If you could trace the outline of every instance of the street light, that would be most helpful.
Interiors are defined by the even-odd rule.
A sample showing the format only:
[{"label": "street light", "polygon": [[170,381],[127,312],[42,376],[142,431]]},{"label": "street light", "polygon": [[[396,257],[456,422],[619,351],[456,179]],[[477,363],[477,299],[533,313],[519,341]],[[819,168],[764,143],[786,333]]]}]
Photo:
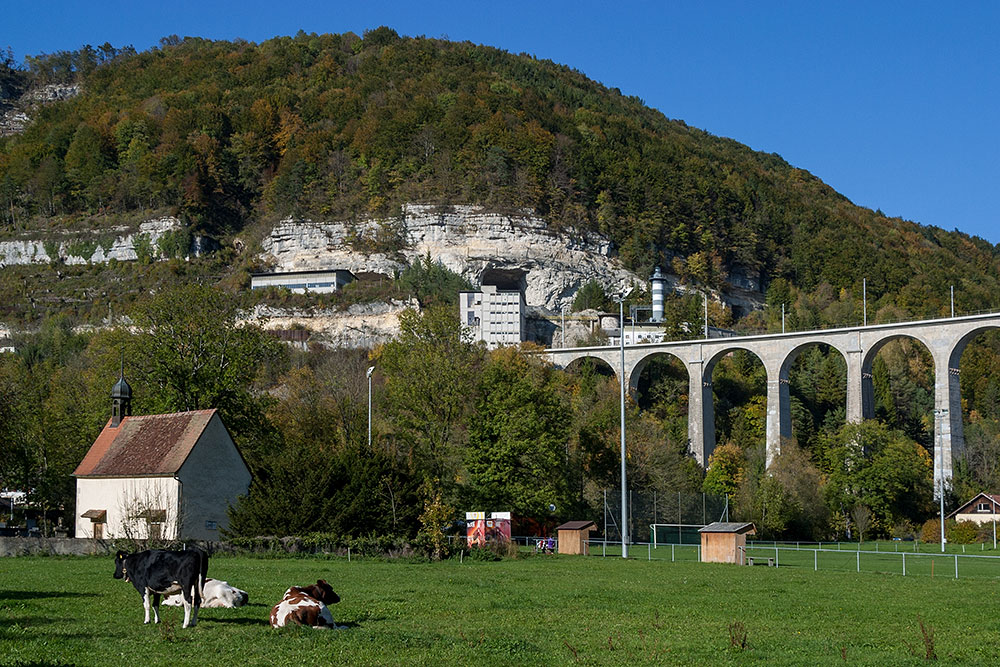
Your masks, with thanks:
[{"label": "street light", "polygon": [[863,326],[867,326],[867,303],[866,282],[866,278],[863,278]]},{"label": "street light", "polygon": [[371,435],[372,413],[372,375],[376,366],[372,366],[367,369],[368,389],[368,427],[367,438],[369,451],[371,448]]},{"label": "street light", "polygon": [[619,304],[620,369],[620,442],[621,464],[621,515],[622,557],[628,558],[628,535],[629,531],[627,521],[626,451],[625,436],[625,371],[623,305],[625,301],[632,291],[631,287],[625,289],[612,299]]},{"label": "street light", "polygon": [[940,544],[942,554],[945,550],[945,530],[944,507],[944,458],[943,435],[943,421],[948,415],[948,409],[935,409],[934,411],[936,418],[938,449],[937,456],[940,460],[939,481],[940,523]]}]

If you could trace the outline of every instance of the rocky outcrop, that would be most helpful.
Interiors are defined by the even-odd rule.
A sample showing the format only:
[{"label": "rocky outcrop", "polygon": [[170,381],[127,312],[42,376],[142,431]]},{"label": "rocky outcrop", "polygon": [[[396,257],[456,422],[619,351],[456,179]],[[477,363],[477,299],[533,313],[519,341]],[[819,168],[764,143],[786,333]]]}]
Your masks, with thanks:
[{"label": "rocky outcrop", "polygon": [[[287,271],[342,268],[355,272],[375,272],[392,275],[417,259],[428,256],[477,285],[489,274],[520,276],[527,305],[554,312],[570,306],[577,290],[591,280],[596,280],[612,293],[628,282],[643,283],[647,280],[623,268],[611,254],[610,241],[596,234],[573,230],[558,232],[551,230],[543,219],[529,213],[513,214],[490,213],[471,206],[439,207],[408,204],[399,219],[338,222],[319,222],[286,220],[278,224],[262,243],[262,259],[277,271]],[[396,236],[402,248],[397,252],[364,252],[367,240]]]},{"label": "rocky outcrop", "polygon": [[294,310],[258,305],[248,315],[247,320],[260,324],[264,329],[304,329],[310,331],[312,340],[333,347],[356,347],[371,348],[388,341],[399,333],[399,315],[407,309],[419,309],[419,303],[415,299],[350,305],[346,310]]},{"label": "rocky outcrop", "polygon": [[7,136],[23,132],[30,122],[33,106],[70,99],[80,94],[81,90],[78,85],[62,84],[50,84],[27,92],[19,98],[12,102],[8,101],[10,108],[4,108],[5,104],[0,106],[0,136]]},{"label": "rocky outcrop", "polygon": [[0,241],[0,266],[48,263],[60,261],[66,264],[93,264],[106,263],[112,259],[123,261],[133,261],[139,258],[139,251],[149,251],[152,257],[161,257],[158,243],[166,233],[184,230],[184,226],[177,218],[167,216],[142,222],[137,230],[131,230],[126,226],[98,232],[66,234],[61,238],[47,240],[29,239]]}]

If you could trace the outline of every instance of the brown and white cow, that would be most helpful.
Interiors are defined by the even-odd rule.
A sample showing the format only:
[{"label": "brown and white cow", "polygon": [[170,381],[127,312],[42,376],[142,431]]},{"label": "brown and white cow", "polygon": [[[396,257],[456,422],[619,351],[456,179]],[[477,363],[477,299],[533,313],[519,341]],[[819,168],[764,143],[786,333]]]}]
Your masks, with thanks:
[{"label": "brown and white cow", "polygon": [[291,587],[286,591],[282,600],[271,610],[271,625],[276,628],[283,627],[289,624],[303,625],[318,629],[341,629],[346,626],[337,626],[334,621],[327,605],[339,602],[340,598],[325,580],[319,579],[315,585],[304,587]]}]

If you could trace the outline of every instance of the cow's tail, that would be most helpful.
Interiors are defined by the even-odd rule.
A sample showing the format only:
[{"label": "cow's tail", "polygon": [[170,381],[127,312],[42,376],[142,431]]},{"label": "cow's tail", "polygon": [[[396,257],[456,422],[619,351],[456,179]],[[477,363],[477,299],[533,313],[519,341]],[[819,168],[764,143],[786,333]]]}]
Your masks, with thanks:
[{"label": "cow's tail", "polygon": [[207,561],[208,557],[204,550],[199,550],[199,555],[201,560],[199,570],[198,580],[198,585],[199,607],[204,598],[204,586],[207,573]]},{"label": "cow's tail", "polygon": [[[198,547],[192,547],[199,554],[199,568],[196,586],[193,586],[191,591],[192,601],[197,603],[198,607],[204,601],[204,587],[207,576],[208,554],[202,549]],[[187,550],[187,545],[185,542],[184,549]]]}]

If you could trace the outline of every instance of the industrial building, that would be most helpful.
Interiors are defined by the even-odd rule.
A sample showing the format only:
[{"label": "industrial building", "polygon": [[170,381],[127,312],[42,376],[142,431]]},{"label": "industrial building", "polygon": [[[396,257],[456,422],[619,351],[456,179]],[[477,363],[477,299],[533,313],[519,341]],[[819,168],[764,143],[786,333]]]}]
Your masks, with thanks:
[{"label": "industrial building", "polygon": [[278,287],[285,288],[297,293],[311,292],[316,293],[326,293],[338,291],[346,285],[356,279],[355,275],[346,269],[335,269],[331,270],[323,270],[265,273],[251,274],[251,289],[263,289],[269,287]]},{"label": "industrial building", "polygon": [[517,345],[522,341],[525,328],[525,302],[523,293],[520,289],[511,290],[501,289],[495,285],[483,285],[479,292],[459,292],[460,320],[468,340],[475,341],[483,341],[491,349],[507,345]]}]

